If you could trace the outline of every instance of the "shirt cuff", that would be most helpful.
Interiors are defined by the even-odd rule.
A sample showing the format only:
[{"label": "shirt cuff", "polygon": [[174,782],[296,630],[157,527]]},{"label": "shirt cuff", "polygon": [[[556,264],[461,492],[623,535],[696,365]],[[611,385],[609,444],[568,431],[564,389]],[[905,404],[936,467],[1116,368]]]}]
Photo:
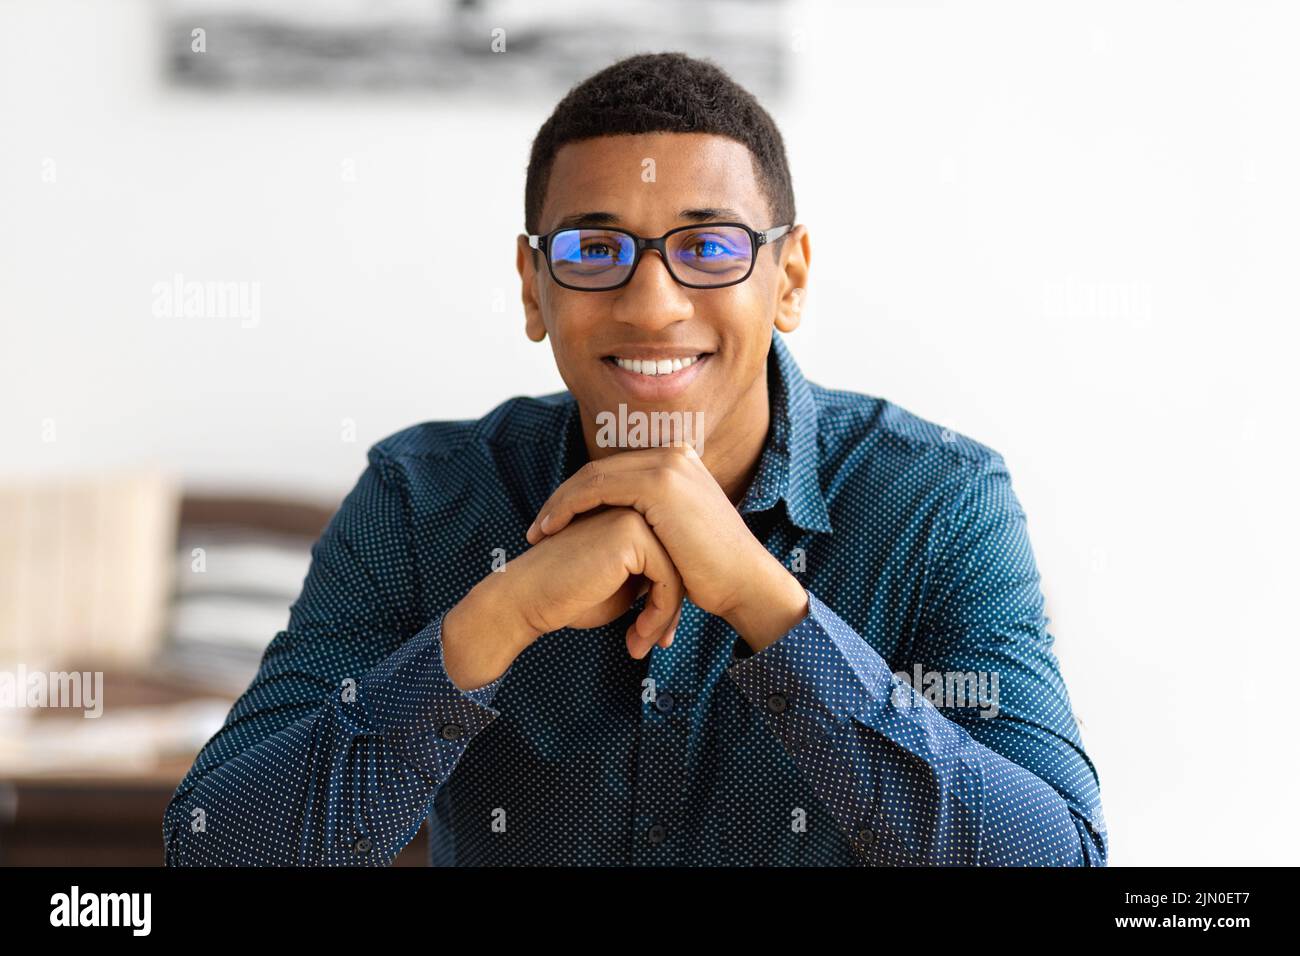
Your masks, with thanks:
[{"label": "shirt cuff", "polygon": [[733,663],[726,671],[749,701],[764,715],[768,724],[791,753],[796,753],[832,733],[838,725],[854,718],[867,724],[888,703],[895,679],[886,661],[858,634],[809,590],[809,612],[795,627],[760,652],[746,656],[738,645],[733,651]]},{"label": "shirt cuff", "polygon": [[490,684],[471,690],[463,690],[454,683],[447,673],[443,656],[441,630],[443,617],[439,617],[370,670],[360,682],[358,695],[370,732],[429,735],[446,742],[466,742],[501,713],[490,706],[504,678],[504,673]]}]

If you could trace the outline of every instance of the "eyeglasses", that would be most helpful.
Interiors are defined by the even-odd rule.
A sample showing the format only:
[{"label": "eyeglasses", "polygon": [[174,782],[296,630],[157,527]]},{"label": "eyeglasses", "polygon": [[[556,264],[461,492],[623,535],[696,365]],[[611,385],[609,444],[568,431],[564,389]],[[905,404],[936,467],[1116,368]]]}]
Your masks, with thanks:
[{"label": "eyeglasses", "polygon": [[753,271],[757,249],[785,235],[793,226],[785,224],[759,233],[744,224],[727,222],[678,227],[657,238],[644,238],[620,229],[600,227],[570,228],[528,237],[530,247],[544,252],[552,278],[562,287],[583,291],[607,291],[619,288],[630,282],[646,248],[658,251],[673,279],[687,288],[707,289],[720,288],[744,282]]}]

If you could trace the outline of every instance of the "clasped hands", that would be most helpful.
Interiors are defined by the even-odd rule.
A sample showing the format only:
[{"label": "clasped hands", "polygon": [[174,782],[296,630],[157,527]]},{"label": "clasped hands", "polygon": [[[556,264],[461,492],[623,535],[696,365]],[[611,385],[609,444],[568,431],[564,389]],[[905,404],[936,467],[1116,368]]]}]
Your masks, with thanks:
[{"label": "clasped hands", "polygon": [[724,618],[756,651],[779,637],[805,616],[808,598],[802,586],[755,537],[693,447],[687,444],[627,451],[588,463],[550,495],[525,535],[538,552],[546,548],[594,550],[614,571],[601,580],[607,589],[622,572],[627,576],[612,592],[559,626],[594,627],[620,616],[648,586],[645,608],[625,633],[630,655],[641,659],[655,645],[669,647],[679,621],[684,597],[704,611]]},{"label": "clasped hands", "polygon": [[552,493],[525,534],[531,547],[496,573],[490,573],[446,616],[443,626],[443,656],[449,677],[463,689],[481,686],[501,675],[520,652],[544,634],[563,628],[594,628],[619,618],[644,592],[647,603],[624,634],[629,654],[640,660],[655,646],[671,645],[686,597],[702,610],[723,618],[756,653],[792,629],[808,612],[808,594],[794,576],[757,540],[693,447],[685,445],[630,450],[589,462]]}]

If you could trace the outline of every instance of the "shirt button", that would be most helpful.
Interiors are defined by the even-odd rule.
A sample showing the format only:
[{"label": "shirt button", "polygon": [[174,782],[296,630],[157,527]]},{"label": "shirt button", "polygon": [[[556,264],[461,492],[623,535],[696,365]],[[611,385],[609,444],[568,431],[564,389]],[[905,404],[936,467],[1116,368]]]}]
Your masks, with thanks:
[{"label": "shirt button", "polygon": [[663,843],[666,838],[666,826],[657,823],[650,826],[646,832],[646,837],[649,843],[657,845]]},{"label": "shirt button", "polygon": [[857,832],[857,838],[860,844],[864,846],[869,846],[874,842],[875,834],[871,828],[867,827],[862,827]]},{"label": "shirt button", "polygon": [[462,726],[453,722],[448,722],[440,727],[439,734],[443,740],[453,741],[461,738],[464,732]]},{"label": "shirt button", "polygon": [[788,705],[787,698],[782,694],[777,693],[769,696],[767,700],[767,707],[768,711],[774,714],[780,714],[786,711]]},{"label": "shirt button", "polygon": [[670,692],[662,691],[656,695],[655,705],[659,712],[665,714],[669,714],[673,709],[675,701],[673,696]]},{"label": "shirt button", "polygon": [[354,843],[353,848],[355,852],[361,854],[368,853],[372,847],[372,843],[370,839],[365,837],[361,837]]}]

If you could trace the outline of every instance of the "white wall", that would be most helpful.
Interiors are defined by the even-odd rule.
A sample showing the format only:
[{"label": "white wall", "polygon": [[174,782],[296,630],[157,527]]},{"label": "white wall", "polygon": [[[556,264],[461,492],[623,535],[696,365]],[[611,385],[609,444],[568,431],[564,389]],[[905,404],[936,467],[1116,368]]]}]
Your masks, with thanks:
[{"label": "white wall", "polygon": [[[807,323],[790,344],[813,381],[882,395],[1004,452],[1030,520],[1066,676],[1101,776],[1115,863],[1293,863],[1298,847],[1288,810],[1298,797],[1288,687],[1296,666],[1295,384],[1298,246],[1295,15],[1284,3],[801,3],[794,10],[796,95],[771,107],[787,138],[802,219],[811,228],[814,254]],[[478,416],[509,395],[562,388],[548,350],[523,338],[513,261],[528,145],[550,102],[448,105],[433,98],[205,98],[160,89],[153,4],[35,1],[0,3],[0,466],[7,477],[160,463],[196,485],[306,488],[337,497],[357,478],[369,443],[416,420]],[[155,318],[153,286],[174,276],[261,284],[261,322]],[[485,250],[473,268],[449,269],[439,224],[472,219],[455,247]],[[343,419],[356,421],[356,441],[341,440]]]}]

